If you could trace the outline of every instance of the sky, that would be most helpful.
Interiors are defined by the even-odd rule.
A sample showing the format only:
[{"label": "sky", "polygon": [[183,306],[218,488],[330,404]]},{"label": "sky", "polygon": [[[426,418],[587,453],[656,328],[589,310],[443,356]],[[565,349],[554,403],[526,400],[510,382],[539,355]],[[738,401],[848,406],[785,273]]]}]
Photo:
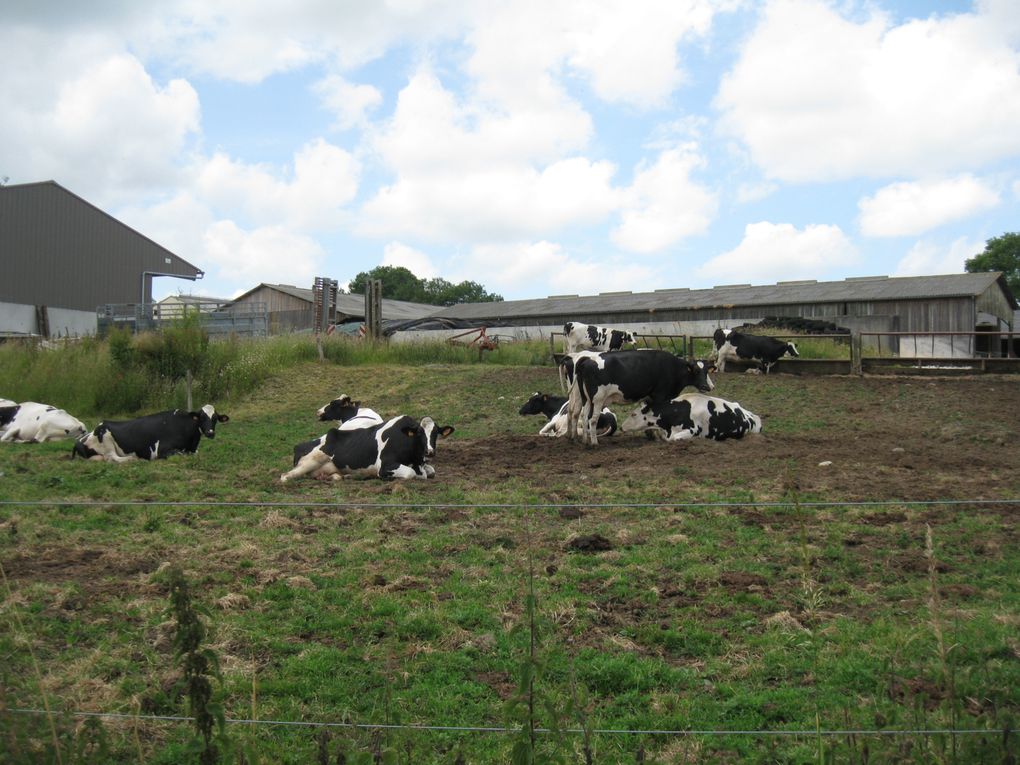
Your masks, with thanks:
[{"label": "sky", "polygon": [[9,184],[54,180],[205,271],[203,280],[156,279],[154,297],[183,293],[229,299],[265,282],[310,287],[316,275],[347,282],[378,265],[404,266],[421,278],[474,281],[509,300],[562,295],[869,276],[956,273],[995,236],[1020,230],[1020,4],[1016,0],[940,1],[902,0],[285,0],[164,0],[152,4],[130,0],[6,0],[0,4],[0,33],[7,65],[0,69],[0,179]]}]

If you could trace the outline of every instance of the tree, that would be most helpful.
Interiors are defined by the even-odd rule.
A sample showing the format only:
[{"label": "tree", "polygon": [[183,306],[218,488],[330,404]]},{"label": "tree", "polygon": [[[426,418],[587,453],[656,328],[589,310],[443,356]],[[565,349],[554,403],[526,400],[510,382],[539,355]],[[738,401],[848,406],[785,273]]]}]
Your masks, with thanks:
[{"label": "tree", "polygon": [[1020,233],[1007,233],[987,240],[984,252],[965,261],[965,272],[972,273],[994,271],[1002,271],[1008,286],[1015,297],[1020,298]]},{"label": "tree", "polygon": [[382,294],[384,298],[436,305],[448,306],[461,303],[482,302],[500,302],[504,299],[498,294],[488,293],[482,285],[472,281],[463,281],[458,284],[454,284],[440,277],[424,280],[420,279],[407,269],[399,266],[379,266],[369,271],[360,273],[348,284],[348,291],[352,294],[364,294],[366,284],[369,279],[379,279],[382,283]]},{"label": "tree", "polygon": [[378,279],[382,281],[382,297],[390,299],[422,303],[426,301],[422,281],[406,268],[398,266],[379,266],[367,272],[358,273],[348,286],[349,294],[364,294],[367,281],[371,279]]},{"label": "tree", "polygon": [[503,298],[497,294],[488,293],[482,284],[472,281],[463,281],[458,284],[454,284],[442,278],[435,278],[424,281],[424,289],[427,303],[446,306],[465,303],[494,302],[502,302]]}]

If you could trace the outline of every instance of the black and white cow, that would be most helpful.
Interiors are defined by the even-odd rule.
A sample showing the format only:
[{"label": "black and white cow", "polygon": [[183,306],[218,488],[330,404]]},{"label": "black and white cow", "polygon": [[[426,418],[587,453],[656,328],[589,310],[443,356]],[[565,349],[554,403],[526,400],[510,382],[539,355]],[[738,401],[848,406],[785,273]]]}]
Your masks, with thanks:
[{"label": "black and white cow", "polygon": [[88,431],[82,422],[62,409],[49,405],[33,402],[24,402],[19,404],[3,398],[0,402],[0,441],[4,442],[37,443],[69,437],[78,437]]},{"label": "black and white cow", "polygon": [[370,408],[361,406],[361,402],[352,400],[347,394],[343,394],[319,409],[316,414],[320,421],[336,421],[340,423],[337,427],[342,430],[351,430],[383,423],[383,418]]},{"label": "black and white cow", "polygon": [[[561,437],[567,435],[568,417],[568,398],[536,392],[528,400],[519,410],[519,415],[530,415],[541,414],[545,415],[548,421],[539,431],[540,435],[552,437]],[[604,408],[598,419],[597,430],[599,436],[610,436],[616,432],[618,425],[616,415],[608,408]]]},{"label": "black and white cow", "polygon": [[172,410],[156,413],[127,421],[103,421],[93,431],[82,436],[75,443],[72,458],[77,455],[89,459],[123,462],[135,459],[151,460],[164,458],[181,453],[195,453],[198,449],[201,437],[214,438],[216,423],[229,421],[228,415],[216,413],[213,405],[206,405],[199,411]]},{"label": "black and white cow", "polygon": [[567,322],[564,326],[565,343],[564,352],[569,354],[582,350],[592,350],[597,352],[621,350],[624,345],[636,345],[636,340],[632,332],[576,322]]},{"label": "black and white cow", "polygon": [[666,403],[656,403],[644,402],[625,419],[621,426],[623,432],[646,431],[663,440],[676,441],[700,437],[717,440],[738,439],[749,433],[761,433],[762,423],[759,416],[745,409],[738,403],[698,393],[685,393]]},{"label": "black and white cow", "polygon": [[772,337],[744,334],[735,330],[719,328],[715,330],[713,337],[717,353],[717,369],[724,373],[727,360],[751,360],[758,363],[762,371],[767,374],[772,366],[782,357],[787,354],[793,357],[798,357],[799,353],[794,343],[782,341]]},{"label": "black and white cow", "polygon": [[309,474],[318,479],[338,480],[345,476],[352,476],[409,479],[434,477],[436,469],[426,461],[434,456],[438,438],[447,436],[454,432],[453,426],[437,426],[430,417],[423,418],[420,422],[408,416],[397,416],[381,424],[345,431],[335,428],[331,429],[307,449],[308,443],[300,444],[294,449],[294,468],[281,476],[281,483]]},{"label": "black and white cow", "polygon": [[714,385],[709,375],[714,369],[712,364],[702,361],[690,361],[663,350],[635,350],[599,354],[578,359],[574,366],[574,379],[568,411],[568,433],[575,433],[579,418],[583,427],[582,440],[591,445],[597,444],[596,426],[597,418],[593,415],[612,402],[636,402],[646,399],[654,403],[664,403],[676,396],[687,386],[693,386],[703,392],[710,392]]}]

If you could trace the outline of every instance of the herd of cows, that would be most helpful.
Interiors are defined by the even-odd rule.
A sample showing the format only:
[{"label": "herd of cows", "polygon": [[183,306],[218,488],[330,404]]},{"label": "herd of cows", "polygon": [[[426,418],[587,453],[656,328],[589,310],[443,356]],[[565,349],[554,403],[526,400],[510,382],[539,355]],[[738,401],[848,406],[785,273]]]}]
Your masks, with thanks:
[{"label": "herd of cows", "polygon": [[[715,331],[715,361],[690,361],[663,350],[624,348],[637,345],[633,333],[569,321],[564,328],[566,342],[559,369],[565,396],[537,392],[518,410],[521,415],[543,414],[548,421],[538,433],[548,436],[567,437],[593,446],[617,431],[644,431],[648,437],[671,441],[700,437],[723,440],[761,431],[761,418],[734,402],[707,395],[714,387],[710,374],[732,360],[753,361],[764,374],[784,355],[798,356],[795,344],[725,329]],[[429,417],[416,419],[405,414],[387,419],[344,394],[317,411],[318,420],[337,424],[321,437],[294,446],[292,469],[280,476],[281,483],[306,475],[327,481],[352,476],[400,479],[433,477],[437,440],[454,432],[453,426],[439,426]],[[69,437],[75,439],[71,457],[117,462],[162,459],[176,454],[197,452],[202,437],[214,438],[216,425],[230,419],[209,404],[197,411],[171,410],[124,421],[102,421],[93,431],[62,409],[33,402],[17,403],[0,397],[0,442],[39,442]],[[620,424],[609,406],[614,403],[638,403],[637,408]],[[683,392],[690,386],[699,392]]]}]

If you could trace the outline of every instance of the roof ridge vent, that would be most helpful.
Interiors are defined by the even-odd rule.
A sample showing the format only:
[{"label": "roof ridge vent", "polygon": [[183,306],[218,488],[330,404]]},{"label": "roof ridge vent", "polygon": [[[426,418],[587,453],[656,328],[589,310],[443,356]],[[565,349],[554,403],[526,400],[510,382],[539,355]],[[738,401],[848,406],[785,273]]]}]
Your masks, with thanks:
[{"label": "roof ridge vent", "polygon": [[816,284],[818,283],[816,279],[807,279],[805,280],[798,280],[778,281],[776,286],[796,286],[812,284]]},{"label": "roof ridge vent", "polygon": [[717,285],[713,286],[713,289],[718,289],[741,288],[749,288],[752,286],[749,282],[744,284],[737,284],[721,285]]},{"label": "roof ridge vent", "polygon": [[546,299],[560,299],[573,298],[577,298],[580,296],[577,294],[564,294],[560,295],[551,295]]},{"label": "roof ridge vent", "polygon": [[873,276],[847,277],[846,276],[845,281],[850,282],[873,281],[876,280],[886,280],[890,278],[886,275],[875,275]]},{"label": "roof ridge vent", "polygon": [[691,288],[687,287],[679,287],[677,288],[663,288],[654,290],[654,293],[661,293],[684,292],[689,292]]}]

